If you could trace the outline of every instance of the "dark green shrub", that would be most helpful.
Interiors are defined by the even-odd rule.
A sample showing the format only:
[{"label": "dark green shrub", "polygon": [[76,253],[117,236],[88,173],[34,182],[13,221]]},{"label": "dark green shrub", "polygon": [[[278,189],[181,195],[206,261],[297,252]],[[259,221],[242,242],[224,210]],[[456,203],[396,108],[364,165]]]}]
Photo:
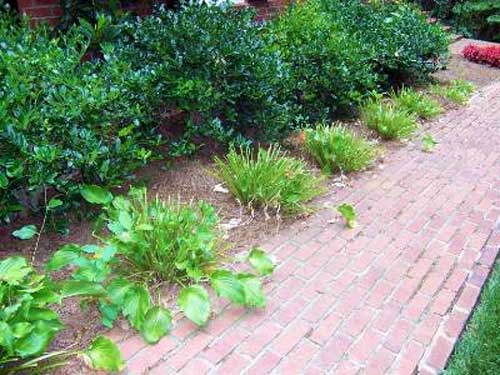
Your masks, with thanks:
[{"label": "dark green shrub", "polygon": [[500,41],[500,2],[496,0],[471,0],[463,2],[457,3],[452,10],[453,23],[458,30],[468,36],[472,36],[477,38],[495,41]]},{"label": "dark green shrub", "polygon": [[19,203],[27,207],[37,208],[43,188],[54,189],[63,194],[71,194],[80,182],[95,182],[114,185],[135,168],[146,161],[152,153],[146,149],[157,140],[142,124],[149,118],[129,87],[141,81],[129,72],[128,64],[117,61],[110,62],[80,63],[89,42],[76,29],[59,39],[51,39],[44,28],[28,29],[25,24],[18,24],[6,15],[0,19],[0,135],[0,218],[5,217],[13,210],[20,209]]},{"label": "dark green shrub", "polygon": [[341,19],[336,13],[331,13],[324,9],[318,1],[313,0],[291,6],[282,16],[269,24],[267,35],[273,49],[277,50],[291,68],[292,79],[291,83],[295,101],[302,106],[306,114],[315,119],[332,113],[339,109],[344,109],[356,103],[375,87],[376,77],[370,58],[363,50],[358,36],[345,29]]},{"label": "dark green shrub", "polygon": [[379,76],[379,81],[384,87],[388,84],[399,84],[405,81],[428,78],[429,74],[443,67],[446,63],[448,55],[448,37],[439,25],[432,25],[428,23],[425,15],[415,7],[403,3],[389,2],[383,2],[369,3],[358,0],[319,0],[325,10],[341,24],[343,29],[348,31],[352,36],[360,39],[362,49],[369,63],[373,65]]},{"label": "dark green shrub", "polygon": [[126,35],[116,47],[115,59],[130,61],[133,70],[150,78],[149,86],[140,88],[150,108],[182,110],[188,114],[188,132],[195,136],[202,135],[213,136],[223,141],[232,140],[250,132],[262,135],[268,139],[275,138],[291,126],[290,110],[286,103],[286,96],[283,91],[284,84],[288,79],[289,71],[281,61],[277,52],[269,51],[261,35],[263,26],[254,22],[254,12],[250,10],[240,10],[230,7],[202,6],[186,6],[175,12],[160,8],[151,16],[125,25]]}]

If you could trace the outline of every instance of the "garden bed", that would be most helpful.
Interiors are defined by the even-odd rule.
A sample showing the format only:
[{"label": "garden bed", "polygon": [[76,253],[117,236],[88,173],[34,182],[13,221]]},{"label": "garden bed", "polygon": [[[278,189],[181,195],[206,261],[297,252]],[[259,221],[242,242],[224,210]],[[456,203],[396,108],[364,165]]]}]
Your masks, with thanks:
[{"label": "garden bed", "polygon": [[[257,210],[252,214],[246,207],[242,207],[229,193],[217,191],[216,187],[221,183],[213,176],[214,160],[202,151],[195,158],[179,158],[170,162],[160,161],[152,162],[137,172],[135,183],[145,183],[151,196],[157,195],[163,199],[170,197],[177,197],[184,202],[192,200],[204,200],[215,207],[223,224],[229,224],[232,228],[227,230],[226,240],[230,243],[230,253],[235,254],[260,244],[279,230],[304,219],[304,215],[278,218],[273,215],[266,216],[262,210]],[[53,349],[73,347],[85,347],[99,332],[106,332],[100,321],[100,315],[96,308],[92,306],[84,310],[80,308],[78,300],[74,299],[66,302],[58,311],[67,329],[60,333],[54,342]],[[37,265],[43,265],[54,250],[66,243],[95,243],[90,222],[71,219],[68,236],[61,236],[55,233],[46,233],[41,238],[36,260]],[[325,194],[313,200],[311,206],[320,208],[335,201],[336,192],[342,189],[347,184],[355,183],[357,172],[346,177],[337,173],[326,180],[327,190]],[[3,241],[9,251],[1,256],[20,254],[30,257],[35,241],[21,241],[13,239],[9,234],[15,227],[5,228],[7,233],[2,235]],[[383,143],[383,150],[369,170],[360,173],[376,174],[378,169],[383,168],[385,154],[390,153],[396,148],[408,146],[396,141]],[[288,152],[295,156],[307,158],[302,149],[300,137],[292,136],[284,144]],[[379,140],[374,132],[361,125],[358,121],[347,123],[348,128],[372,140]],[[76,361],[74,364],[58,370],[56,374],[82,374],[80,364]],[[175,303],[175,286],[173,290],[164,290],[162,294],[168,296],[165,301],[170,307]],[[460,77],[461,71],[446,71],[447,77]],[[424,133],[431,125],[427,122],[421,122],[420,133]],[[308,164],[317,176],[321,173],[310,159]],[[475,82],[479,87],[487,81],[479,74]],[[445,108],[450,109],[457,106],[448,101],[442,100]],[[455,60],[459,56],[453,56],[451,66],[456,66]],[[420,147],[419,143],[410,143],[410,147]],[[26,223],[33,223],[33,218],[27,218]],[[127,191],[124,186],[120,191]],[[21,223],[16,222],[16,228]]]},{"label": "garden bed", "polygon": [[[108,229],[101,235],[101,247],[83,248],[80,245],[66,251],[55,263],[59,264],[48,271],[57,271],[56,276],[72,277],[77,295],[61,289],[61,296],[83,295],[94,301],[81,312],[78,300],[69,297],[63,306],[55,309],[68,328],[60,333],[51,348],[82,347],[103,330],[94,302],[99,301],[103,319],[113,320],[122,313],[144,338],[145,313],[164,306],[150,306],[148,286],[155,295],[160,288],[163,305],[174,313],[182,309],[183,313],[201,327],[209,317],[208,295],[202,303],[208,304],[203,317],[190,316],[185,305],[176,298],[181,287],[180,294],[199,291],[207,294],[201,284],[210,281],[213,290],[220,295],[220,290],[213,285],[218,271],[220,277],[232,278],[232,287],[240,288],[237,294],[221,295],[236,303],[251,307],[262,307],[264,304],[259,278],[268,275],[252,263],[254,274],[237,273],[219,269],[225,262],[233,272],[231,256],[216,263],[216,255],[234,255],[259,244],[279,229],[301,220],[316,209],[332,202],[337,190],[355,180],[359,172],[350,173],[348,177],[338,174],[323,178],[313,158],[306,155],[306,148],[322,165],[333,170],[362,171],[368,164],[370,171],[361,173],[377,173],[378,168],[383,168],[384,155],[404,144],[396,140],[410,137],[419,124],[422,133],[429,125],[417,119],[428,116],[420,113],[420,93],[411,90],[408,104],[395,102],[405,90],[397,91],[398,85],[406,81],[400,77],[424,78],[441,65],[441,56],[445,61],[447,39],[439,28],[426,25],[425,19],[409,8],[398,8],[402,12],[398,21],[409,27],[405,35],[410,35],[412,27],[419,29],[431,49],[436,48],[433,59],[413,45],[414,51],[404,58],[413,62],[412,53],[427,60],[431,67],[420,63],[406,65],[388,53],[380,67],[377,63],[363,64],[362,56],[340,55],[336,46],[349,39],[353,52],[364,42],[355,38],[356,25],[350,25],[349,17],[335,13],[325,2],[291,9],[287,17],[307,25],[312,16],[317,22],[306,37],[314,41],[326,34],[330,38],[325,51],[322,42],[311,50],[311,61],[326,53],[330,67],[313,68],[299,58],[303,44],[288,18],[280,19],[264,32],[266,39],[257,33],[250,14],[242,18],[236,12],[231,23],[224,17],[225,11],[214,10],[221,25],[232,27],[224,35],[239,35],[239,24],[246,28],[245,42],[261,51],[262,65],[273,58],[276,67],[293,67],[293,77],[299,79],[282,88],[284,97],[273,99],[272,106],[260,114],[262,105],[268,105],[271,96],[281,91],[272,87],[281,87],[277,71],[253,72],[256,65],[237,60],[229,63],[225,56],[215,59],[214,64],[224,66],[224,70],[202,71],[196,63],[191,67],[198,78],[184,77],[184,67],[172,75],[169,69],[175,69],[175,64],[162,65],[165,50],[155,51],[156,18],[145,21],[135,40],[139,43],[129,50],[126,41],[120,47],[124,51],[104,64],[84,64],[87,73],[77,78],[76,91],[88,80],[103,93],[114,93],[106,98],[116,104],[122,119],[116,120],[110,109],[106,119],[101,121],[102,112],[89,103],[80,107],[90,111],[84,116],[74,113],[81,121],[79,129],[67,118],[63,127],[46,126],[42,137],[35,131],[29,134],[40,146],[35,145],[33,160],[25,164],[36,170],[38,181],[22,168],[16,168],[22,155],[30,150],[31,144],[11,130],[8,133],[11,149],[20,151],[11,161],[3,161],[2,186],[6,193],[4,198],[17,199],[25,208],[29,206],[26,197],[19,197],[26,187],[23,184],[34,184],[39,193],[51,185],[62,195],[53,197],[50,193],[44,204],[38,195],[38,205],[47,212],[59,206],[60,212],[72,205],[79,206],[78,198],[100,205]],[[220,144],[247,141],[260,125],[265,138],[257,152],[216,152],[224,147],[201,147],[194,157],[149,161],[145,167],[136,171],[131,182],[116,186],[126,173],[119,166],[134,169],[137,164],[144,164],[152,155],[147,148],[161,143],[155,143],[154,131],[164,133],[154,110],[146,116],[143,108],[133,108],[125,102],[115,102],[117,92],[109,88],[133,86],[120,69],[134,68],[143,73],[140,53],[148,54],[152,68],[149,76],[136,76],[156,83],[147,94],[152,105],[178,108],[179,102],[190,118],[181,129],[183,134],[169,145],[176,154],[190,154],[196,147],[191,141],[208,136]],[[4,239],[2,257],[20,253],[30,259],[34,256],[34,264],[41,270],[49,258],[52,263],[54,251],[69,243],[91,244],[98,242],[92,235],[92,223],[78,220],[73,214],[66,217],[69,231],[65,237],[43,229],[45,218],[25,217],[10,227],[3,227],[0,236]],[[366,124],[356,120],[321,131],[312,129],[316,121],[337,113],[339,109],[352,111],[356,103]],[[267,151],[267,144],[276,141],[277,134],[293,129],[289,121],[307,121],[311,129],[293,135],[281,144],[292,156],[307,160],[307,163],[286,157],[276,147]],[[113,200],[113,195],[102,187],[91,184],[97,179],[115,187],[113,193],[126,194],[130,186],[147,186],[147,192],[129,197],[136,201]],[[208,8],[192,9],[180,14],[182,25],[191,31],[192,25],[207,21]],[[366,68],[365,73],[354,69],[359,76],[353,77],[345,72],[340,72],[338,67],[352,60]],[[131,295],[136,302],[146,293],[146,307],[126,312],[124,299]],[[24,224],[31,224],[31,234],[23,242],[15,240],[9,234]],[[50,139],[53,128],[63,132],[65,145],[44,145],[44,139]],[[57,179],[46,175],[42,165],[59,156]],[[330,28],[340,18],[353,34],[341,33],[332,37]],[[366,101],[372,88],[393,87],[396,91],[386,98],[379,94]],[[161,264],[150,260],[145,269],[136,254],[149,250],[148,259],[154,259],[153,254],[163,256]],[[261,187],[267,187],[266,182],[278,175],[277,190],[261,198]],[[160,70],[165,76],[176,76],[179,80],[166,88],[155,74]],[[202,39],[198,52],[186,47],[184,53],[195,54],[179,61],[196,62],[200,52],[205,50]],[[170,198],[183,204],[203,200],[210,206],[166,206]],[[241,171],[243,177],[237,183],[250,190],[238,195],[238,186],[231,188],[231,179]],[[258,92],[253,91],[255,82],[243,80],[258,73],[265,75]],[[125,284],[123,295],[117,296],[110,290],[123,275]],[[278,48],[283,41],[291,50],[290,56],[281,62]],[[265,172],[254,187],[252,175],[256,163]],[[89,217],[87,210],[98,212],[97,205],[80,205],[80,216]],[[176,13],[163,13],[161,23],[179,22]],[[458,101],[464,104],[471,88],[465,83],[457,83],[457,91],[463,90],[466,95]],[[79,150],[72,139],[84,135],[88,137],[85,148]],[[224,245],[219,247],[219,235],[212,206],[220,220]],[[432,86],[434,98],[448,95],[447,88]],[[218,30],[209,30],[213,48],[219,48]],[[146,201],[145,195],[162,200],[149,206],[132,206]],[[69,104],[64,96],[56,95],[62,113]],[[366,22],[384,25],[378,16],[367,15]],[[321,180],[327,193],[308,202],[321,190],[316,179]],[[360,162],[355,152],[366,150],[367,162]],[[120,262],[128,262],[136,268],[126,274]],[[128,93],[133,104],[143,92],[140,90]],[[158,268],[173,269],[182,275],[158,273]],[[341,155],[321,162],[321,152]],[[391,25],[381,39],[369,42],[380,43],[383,38],[392,39]],[[54,50],[59,56],[55,61],[63,62],[64,48]],[[61,115],[55,111],[50,121],[58,125]],[[430,153],[435,142],[429,134],[426,136]],[[170,323],[162,322],[161,335],[166,334]],[[150,126],[147,130],[139,125],[141,116]],[[245,69],[234,81],[232,70]],[[363,4],[350,10],[355,13],[364,12]],[[442,98],[443,109],[455,107]],[[228,159],[215,161],[233,156],[236,161],[231,168]],[[392,49],[409,39],[395,40]],[[211,94],[205,90],[222,88],[220,93]],[[242,205],[226,188],[247,203]],[[68,82],[72,82],[71,66],[68,66]],[[44,233],[39,239],[35,235],[38,227]],[[220,51],[221,55],[231,56],[234,51]],[[121,65],[122,59],[130,59],[131,65]],[[420,141],[410,142],[412,146],[422,148]],[[73,56],[76,67],[80,62],[77,53]],[[94,289],[82,289],[82,281]],[[26,117],[12,118],[21,124]],[[171,245],[161,239],[174,239]],[[174,36],[183,41],[184,33]],[[347,164],[339,165],[342,155]],[[72,373],[71,366],[61,373]],[[337,85],[345,85],[339,94]],[[161,46],[168,47],[169,37]],[[254,289],[246,284],[250,278]],[[151,344],[162,338],[147,340]],[[213,102],[205,102],[209,99],[219,98]],[[228,168],[223,176],[221,168]],[[318,136],[315,144],[309,143]],[[314,155],[311,148],[320,152]],[[54,108],[50,102],[46,108]],[[95,162],[99,169],[91,166]]]}]

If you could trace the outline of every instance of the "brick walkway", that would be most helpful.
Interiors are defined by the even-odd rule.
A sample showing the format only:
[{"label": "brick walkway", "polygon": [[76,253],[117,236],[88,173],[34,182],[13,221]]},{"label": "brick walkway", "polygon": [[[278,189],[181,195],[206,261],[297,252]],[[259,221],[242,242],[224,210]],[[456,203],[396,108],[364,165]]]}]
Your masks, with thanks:
[{"label": "brick walkway", "polygon": [[[356,373],[385,374],[435,374],[444,366],[456,340],[473,308],[500,246],[500,228],[497,224],[500,214],[500,83],[494,83],[476,95],[468,106],[451,112],[431,125],[431,131],[439,143],[432,154],[423,153],[418,142],[390,153],[385,160],[385,168],[362,174],[353,181],[352,186],[335,191],[327,200],[333,204],[348,202],[356,206],[360,223],[355,230],[347,230],[339,223],[330,224],[332,209],[325,209],[303,223],[298,223],[269,241],[264,247],[275,254],[280,264],[271,282],[265,286],[269,294],[267,310],[256,313],[232,306],[220,312],[204,330],[198,330],[187,320],[178,321],[173,333],[155,346],[147,346],[136,336],[121,339],[120,344],[127,359],[129,374],[267,374],[352,374]],[[122,333],[113,331],[117,340]]]}]

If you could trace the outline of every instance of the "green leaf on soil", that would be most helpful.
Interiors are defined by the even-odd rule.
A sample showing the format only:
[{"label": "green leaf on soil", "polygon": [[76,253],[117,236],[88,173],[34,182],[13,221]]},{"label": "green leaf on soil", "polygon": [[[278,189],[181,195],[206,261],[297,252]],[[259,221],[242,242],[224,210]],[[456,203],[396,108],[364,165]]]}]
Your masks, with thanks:
[{"label": "green leaf on soil", "polygon": [[34,237],[38,232],[37,227],[34,225],[27,225],[13,232],[12,233],[13,236],[19,239],[24,240],[28,240]]}]

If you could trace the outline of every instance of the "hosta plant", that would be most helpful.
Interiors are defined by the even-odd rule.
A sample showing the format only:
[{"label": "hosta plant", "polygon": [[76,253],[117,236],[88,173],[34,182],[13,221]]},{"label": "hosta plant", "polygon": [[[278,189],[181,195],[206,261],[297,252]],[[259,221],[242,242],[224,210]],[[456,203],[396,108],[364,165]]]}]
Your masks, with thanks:
[{"label": "hosta plant", "polygon": [[111,203],[103,207],[104,212],[103,216],[107,229],[113,234],[106,238],[106,242],[116,246],[124,262],[124,266],[139,274],[145,274],[156,279],[171,282],[183,282],[189,279],[200,280],[206,268],[212,266],[216,256],[217,246],[219,239],[217,214],[212,206],[202,201],[195,204],[183,204],[175,200],[164,201],[158,198],[149,199],[145,188],[131,189],[128,197],[119,196],[114,198]]},{"label": "hosta plant", "polygon": [[374,130],[384,139],[390,140],[407,138],[412,135],[417,128],[416,120],[414,115],[405,110],[400,109],[378,97],[369,100],[361,107],[360,112],[361,120],[370,128]]},{"label": "hosta plant", "polygon": [[120,315],[128,319],[132,327],[138,330],[147,342],[155,343],[171,330],[171,312],[160,303],[155,304],[148,290],[148,285],[162,283],[177,284],[181,286],[177,304],[187,318],[199,325],[205,325],[211,313],[211,304],[207,288],[208,284],[219,297],[223,297],[234,303],[250,307],[264,307],[265,297],[262,290],[261,277],[271,274],[275,266],[263,250],[256,248],[252,249],[246,258],[254,272],[235,273],[221,266],[218,257],[219,242],[218,219],[213,207],[203,202],[193,205],[170,201],[164,202],[157,198],[149,200],[146,190],[132,188],[128,197],[114,196],[102,187],[87,185],[81,187],[82,196],[89,202],[102,205],[103,211],[100,227],[106,223],[107,233],[99,232],[102,245],[66,245],[53,255],[47,266],[48,271],[55,271],[67,266],[73,266],[72,278],[64,283],[62,290],[64,295],[77,295],[83,293],[99,304],[105,326],[111,327]]},{"label": "hosta plant", "polygon": [[0,373],[8,374],[46,371],[62,364],[68,357],[77,355],[83,357],[91,367],[111,371],[120,371],[123,367],[123,361],[116,345],[107,338],[99,337],[85,350],[67,350],[51,352],[47,351],[54,338],[64,328],[57,313],[52,307],[56,304],[60,304],[65,296],[60,290],[59,285],[53,282],[43,274],[38,274],[24,257],[8,257],[0,262]]},{"label": "hosta plant", "polygon": [[407,111],[415,115],[425,119],[429,119],[440,114],[443,110],[438,101],[419,92],[413,89],[404,87],[397,93],[392,92],[391,98],[397,108]]},{"label": "hosta plant", "polygon": [[254,150],[248,147],[238,149],[232,148],[224,159],[215,158],[215,174],[227,187],[232,194],[243,204],[253,209],[259,207],[267,208],[288,214],[299,213],[307,210],[306,203],[321,192],[321,181],[308,170],[304,161],[288,156],[277,146],[271,146],[267,149],[261,148]]},{"label": "hosta plant", "polygon": [[309,129],[305,130],[305,147],[308,152],[317,162],[324,173],[331,174],[336,171],[348,172],[361,170],[367,167],[373,159],[375,152],[373,145],[368,142],[365,138],[358,136],[354,133],[341,125],[325,126],[327,125],[320,125],[314,129]]}]

